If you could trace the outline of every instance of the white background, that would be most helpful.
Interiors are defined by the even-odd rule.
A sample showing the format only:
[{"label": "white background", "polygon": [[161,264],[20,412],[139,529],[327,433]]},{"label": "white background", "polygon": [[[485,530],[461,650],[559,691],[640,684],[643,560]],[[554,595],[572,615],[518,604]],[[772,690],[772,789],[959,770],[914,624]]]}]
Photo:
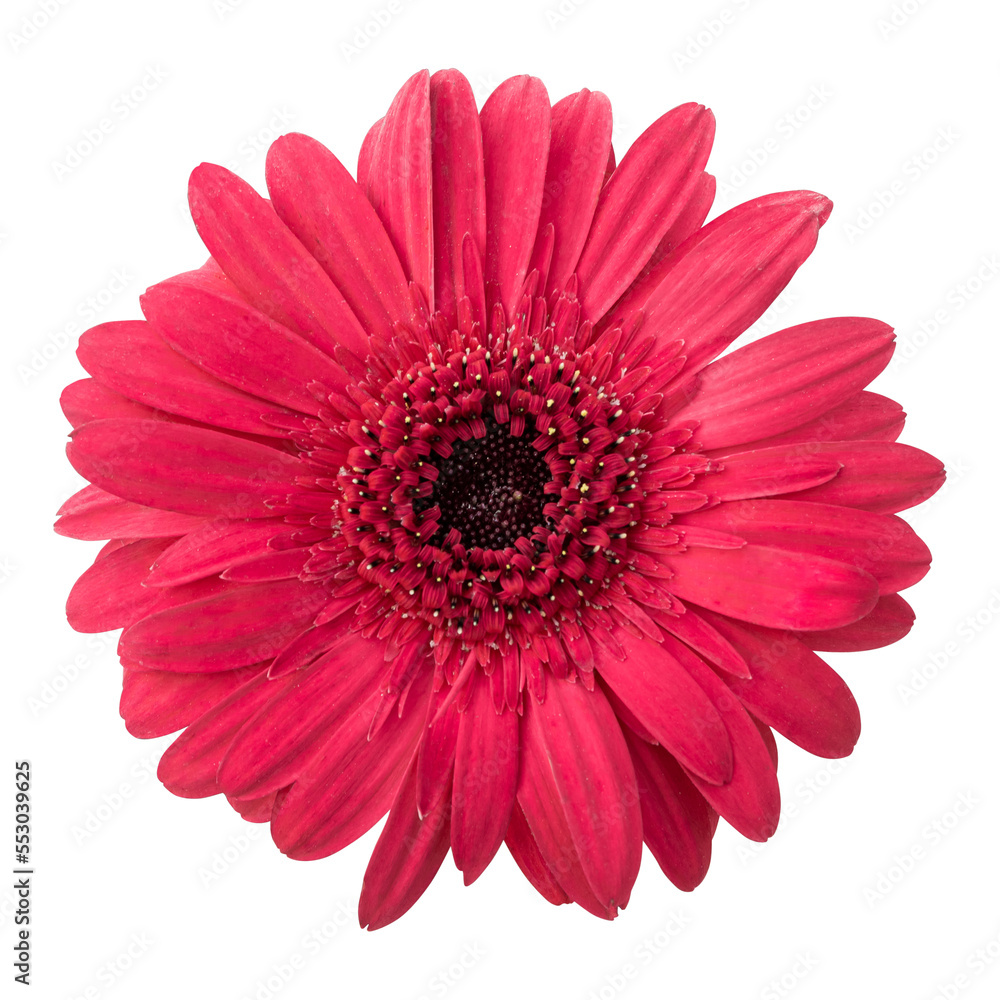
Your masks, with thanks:
[{"label": "white background", "polygon": [[[814,998],[988,998],[1000,995],[1000,800],[996,779],[1000,564],[996,534],[997,487],[998,17],[990,0],[841,0],[837,4],[782,0],[676,3],[549,0],[394,0],[388,22],[352,53],[356,33],[387,0],[170,0],[64,0],[46,25],[41,1],[2,0],[0,49],[0,279],[4,472],[0,600],[4,618],[3,761],[12,769],[0,801],[12,800],[13,759],[30,758],[34,771],[34,996],[139,998],[529,997]],[[151,774],[169,738],[144,742],[129,737],[118,715],[117,636],[77,636],[64,621],[64,596],[99,546],[53,535],[53,511],[80,484],[61,453],[67,428],[56,404],[61,387],[82,375],[73,353],[76,335],[95,320],[138,318],[137,296],[148,284],[200,264],[205,255],[183,205],[188,171],[202,159],[230,164],[263,191],[263,145],[282,130],[316,135],[353,168],[362,137],[414,70],[458,66],[482,100],[503,77],[527,71],[543,78],[553,100],[587,85],[611,96],[618,157],[645,126],[671,106],[694,99],[714,108],[719,133],[710,165],[722,188],[712,215],[746,198],[789,188],[819,189],[836,203],[817,249],[757,332],[828,315],[872,315],[894,324],[907,353],[874,384],[910,412],[903,439],[943,458],[951,477],[938,497],[909,516],[936,556],[930,577],[906,595],[919,616],[911,636],[889,649],[832,658],[860,701],[865,732],[846,765],[819,761],[781,741],[782,828],[759,850],[721,824],[709,877],[693,895],[674,890],[647,854],[629,906],[614,924],[541,900],[504,851],[470,890],[449,862],[408,916],[373,935],[358,929],[354,908],[376,831],[327,861],[293,863],[219,799],[188,801],[170,796]],[[66,171],[55,168],[103,117],[114,123],[97,148]],[[3,979],[11,979],[12,895],[2,877]],[[163,78],[131,109],[119,102],[122,93]],[[3,805],[1,828],[13,827],[13,805]]]}]

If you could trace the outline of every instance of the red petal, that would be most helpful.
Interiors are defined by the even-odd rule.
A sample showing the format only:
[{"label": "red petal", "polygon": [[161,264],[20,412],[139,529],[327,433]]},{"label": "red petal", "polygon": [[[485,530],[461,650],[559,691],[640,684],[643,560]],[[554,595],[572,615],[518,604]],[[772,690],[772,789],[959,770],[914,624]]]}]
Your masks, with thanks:
[{"label": "red petal", "polygon": [[371,931],[386,925],[401,917],[419,898],[432,880],[448,851],[450,796],[442,796],[434,810],[424,818],[419,817],[416,805],[415,761],[399,789],[366,871],[359,903],[359,923]]},{"label": "red petal", "polygon": [[791,634],[739,624],[719,616],[710,617],[713,623],[740,651],[750,666],[752,677],[748,679],[727,677],[725,682],[756,717],[808,752],[822,757],[837,758],[850,754],[860,734],[860,715],[856,702],[846,684],[832,668]]},{"label": "red petal", "polygon": [[639,135],[601,192],[590,233],[577,266],[584,317],[595,321],[601,318],[640,272],[675,219],[701,184],[701,175],[710,153],[715,127],[713,114],[701,105],[689,102],[666,113]]},{"label": "red petal", "polygon": [[108,493],[97,486],[89,485],[69,499],[60,509],[60,518],[55,526],[56,532],[65,536],[88,540],[97,540],[115,537],[120,538],[162,537],[182,535],[197,529],[205,523],[203,518],[134,504]]},{"label": "red petal", "polygon": [[550,136],[551,111],[547,93],[541,81],[531,76],[517,76],[504,81],[490,95],[480,113],[485,177],[487,234],[484,277],[503,305],[509,322],[518,303],[534,245],[543,195]]},{"label": "red petal", "polygon": [[[604,94],[584,89],[557,102],[551,109],[551,134],[538,229],[541,233],[549,223],[554,226],[555,242],[548,273],[547,290],[562,289],[575,270],[589,232],[603,182],[611,144],[612,116],[610,102]],[[538,244],[532,266],[538,266]]]},{"label": "red petal", "polygon": [[671,593],[728,616],[770,627],[797,629],[826,629],[848,624],[861,618],[873,608],[878,597],[878,585],[874,578],[863,570],[820,556],[749,544],[737,549],[694,547],[675,557],[661,558],[674,574],[667,584]]},{"label": "red petal", "polygon": [[93,421],[76,430],[66,451],[71,463],[80,474],[102,488],[131,502],[202,516],[221,514],[230,518],[270,516],[267,500],[297,490],[296,477],[302,475],[307,467],[296,457],[274,448],[209,429],[161,421],[138,421],[113,418]]},{"label": "red petal", "polygon": [[192,216],[205,246],[249,304],[302,336],[332,356],[339,345],[363,359],[367,353],[367,335],[335,286],[317,262],[284,225],[268,201],[261,197],[250,185],[224,167],[204,162],[192,172],[189,184],[189,199]]},{"label": "red petal", "polygon": [[[583,685],[555,680],[547,685],[544,703],[526,697],[523,729],[524,753],[542,767],[550,767],[553,781],[565,806],[566,823],[587,880],[599,902],[610,910],[626,904],[640,864],[642,828],[634,771],[620,727],[606,698],[598,688],[588,692]],[[518,793],[532,832],[538,837],[530,797],[522,797],[523,784]],[[553,860],[543,844],[539,843],[551,866]]]},{"label": "red petal", "polygon": [[663,871],[676,886],[685,891],[691,891],[704,879],[709,867],[714,829],[711,809],[677,762],[667,751],[626,733],[640,794],[644,840]]},{"label": "red petal", "polygon": [[219,594],[154,613],[136,623],[121,636],[122,653],[145,668],[187,672],[200,672],[232,669],[274,657],[295,633],[305,627],[326,602],[328,596],[326,587],[293,581],[233,586]]},{"label": "red petal", "polygon": [[[101,324],[83,333],[77,352],[81,365],[103,384],[129,398],[161,410],[205,423],[254,434],[284,436],[284,431],[275,429],[262,421],[262,416],[274,412],[275,407],[218,380],[171,348],[149,323],[140,320]],[[209,335],[216,339],[219,335],[218,327],[212,322]]]},{"label": "red petal", "polygon": [[521,871],[539,893],[552,904],[557,905],[572,902],[571,898],[562,888],[543,858],[539,846],[532,835],[520,806],[515,801],[505,839],[508,849]]},{"label": "red petal", "polygon": [[453,698],[447,705],[443,705],[451,692],[451,688],[445,688],[430,699],[427,711],[427,724],[421,736],[417,758],[417,801],[418,811],[421,816],[428,814],[446,789],[450,789],[458,737],[460,717]]},{"label": "red petal", "polygon": [[658,624],[664,629],[683,641],[705,659],[724,670],[737,676],[750,676],[746,663],[739,654],[726,639],[692,608],[685,608],[684,613],[673,616],[662,616]]},{"label": "red petal", "polygon": [[688,767],[712,783],[721,784],[730,780],[733,766],[732,753],[725,725],[709,699],[680,663],[660,644],[643,639],[637,639],[622,629],[614,633],[626,656],[621,662],[603,651],[597,669],[600,675],[652,736]]},{"label": "red petal", "polygon": [[821,485],[833,479],[841,469],[840,463],[830,456],[806,454],[800,446],[791,445],[759,450],[739,452],[718,457],[716,464],[722,468],[700,482],[701,488],[720,500],[729,501],[779,494],[797,492]]},{"label": "red petal", "polygon": [[423,69],[412,76],[399,91],[392,103],[373,142],[367,174],[366,193],[388,233],[407,278],[420,287],[432,309],[434,291],[431,174],[431,144],[429,90],[429,73]]},{"label": "red petal", "polygon": [[485,186],[482,139],[475,99],[469,81],[456,70],[443,70],[430,77],[430,114],[431,118],[434,269],[434,304],[444,315],[451,327],[457,326],[457,302],[466,294],[463,263],[463,241],[466,233],[470,234],[481,259],[485,255],[486,229]]},{"label": "red petal", "polygon": [[157,411],[129,399],[109,389],[93,378],[85,378],[72,383],[65,388],[60,397],[60,405],[66,418],[74,428],[93,420],[109,417],[119,417],[135,419],[156,418]]},{"label": "red petal", "polygon": [[276,213],[329,275],[368,334],[392,338],[395,322],[404,322],[410,317],[411,307],[406,277],[392,244],[378,216],[361,189],[335,155],[315,139],[294,132],[280,137],[268,149],[266,168],[267,185]]},{"label": "red petal", "polygon": [[474,677],[471,700],[460,716],[455,761],[451,824],[451,843],[456,866],[463,871],[466,885],[471,884],[484,871],[503,841],[515,802],[519,759],[519,722],[517,713],[509,710],[498,712],[494,708],[488,685],[481,677]]},{"label": "red petal", "polygon": [[887,365],[893,350],[892,328],[876,320],[847,317],[805,323],[767,336],[713,362],[702,371],[693,400],[672,417],[672,422],[699,421],[695,437],[705,449],[741,444],[792,430],[824,413],[858,393]]},{"label": "red petal", "polygon": [[846,507],[791,500],[747,500],[736,503],[724,503],[714,508],[679,516],[674,523],[680,525],[690,524],[738,534],[751,543],[819,555],[858,567],[876,577],[882,594],[894,593],[918,582],[927,573],[931,557],[928,549],[906,522],[899,518]]},{"label": "red petal", "polygon": [[904,637],[911,629],[915,616],[907,602],[898,595],[887,595],[880,598],[878,603],[868,615],[856,622],[834,630],[802,632],[797,637],[811,649],[836,652],[848,652],[880,648],[893,643]]},{"label": "red petal", "polygon": [[76,631],[97,633],[127,626],[142,617],[159,599],[162,592],[142,586],[154,561],[173,540],[156,538],[141,540],[124,545],[103,558],[99,558],[75,583],[68,598],[66,610],[69,623]]}]

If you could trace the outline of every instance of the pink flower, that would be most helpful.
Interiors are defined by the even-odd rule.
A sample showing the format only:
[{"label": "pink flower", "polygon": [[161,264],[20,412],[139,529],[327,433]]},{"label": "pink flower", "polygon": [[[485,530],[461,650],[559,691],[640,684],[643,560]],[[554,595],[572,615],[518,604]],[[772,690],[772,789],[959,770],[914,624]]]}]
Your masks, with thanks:
[{"label": "pink flower", "polygon": [[704,106],[684,104],[653,122],[615,166],[608,98],[585,90],[551,105],[541,81],[524,75],[503,82],[478,113],[468,81],[456,71],[413,75],[363,143],[356,182],[331,152],[300,133],[277,139],[267,157],[268,202],[226,169],[203,163],[190,177],[191,214],[212,258],[202,267],[152,286],[140,300],[146,320],[100,324],[82,336],[78,356],[91,376],[65,389],[72,466],[92,483],[64,504],[57,530],[74,538],[111,539],[69,595],[68,619],[81,632],[122,628],[123,718],[139,738],[184,730],[163,756],[158,773],[169,790],[187,798],[223,793],[247,820],[270,823],[276,845],[297,860],[331,855],[390,813],[365,875],[359,919],[372,929],[400,917],[426,889],[449,849],[469,884],[504,844],[543,897],[611,918],[628,902],[644,841],[669,879],[687,891],[704,879],[719,815],[751,840],[767,840],[779,820],[774,731],[824,758],[850,754],[860,731],[858,708],[844,682],[814,651],[872,649],[905,636],[914,617],[899,593],[928,571],[930,552],[897,513],[929,497],[944,480],[939,461],[896,440],[905,418],[898,404],[863,388],[886,366],[894,345],[888,325],[856,316],[804,323],[718,356],[763,313],[811,251],[832,204],[819,194],[796,190],[752,200],[704,224],[716,186],[705,170],[715,122]]}]

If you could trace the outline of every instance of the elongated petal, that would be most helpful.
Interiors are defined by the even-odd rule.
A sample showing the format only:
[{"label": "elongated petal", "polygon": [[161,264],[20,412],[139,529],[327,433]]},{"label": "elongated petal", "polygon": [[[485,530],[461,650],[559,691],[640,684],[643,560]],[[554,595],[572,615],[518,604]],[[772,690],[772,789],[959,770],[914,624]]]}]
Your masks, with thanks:
[{"label": "elongated petal", "polygon": [[497,712],[493,705],[488,686],[482,678],[476,678],[469,706],[460,715],[455,761],[451,824],[452,853],[457,867],[463,871],[466,884],[471,884],[484,871],[503,841],[514,805],[517,785],[519,753],[519,720],[516,712],[508,710]]},{"label": "elongated petal", "polygon": [[578,264],[584,317],[598,321],[636,277],[700,183],[714,135],[714,117],[704,106],[690,102],[668,112],[647,128],[626,153],[600,195],[591,230]]},{"label": "elongated petal", "polygon": [[[77,353],[82,365],[103,384],[129,398],[161,410],[205,423],[254,434],[279,435],[284,434],[262,421],[262,416],[278,409],[273,405],[239,390],[212,376],[171,348],[148,322],[126,321],[104,324],[91,328],[81,338]],[[210,334],[218,336],[220,332],[215,327]]]},{"label": "elongated petal", "polygon": [[550,137],[551,110],[545,86],[535,77],[520,76],[507,79],[495,89],[485,103],[480,113],[485,177],[487,233],[486,237],[485,278],[506,311],[508,318],[512,316],[519,299],[534,245],[543,196]]},{"label": "elongated petal", "polygon": [[141,298],[143,311],[155,329],[177,352],[229,385],[291,409],[312,414],[319,413],[320,403],[309,387],[313,381],[329,389],[341,389],[348,384],[348,376],[342,367],[307,340],[236,298],[171,280],[151,287]]},{"label": "elongated petal", "polygon": [[466,294],[463,261],[463,241],[466,233],[470,234],[481,259],[485,255],[486,231],[485,183],[481,129],[475,99],[469,81],[456,70],[443,70],[430,77],[430,111],[431,125],[434,268],[434,303],[453,327],[457,322],[457,302]]},{"label": "elongated petal", "polygon": [[878,598],[878,582],[866,571],[824,557],[765,546],[749,544],[741,548],[729,549],[693,547],[678,556],[664,557],[663,561],[674,573],[668,584],[670,591],[683,599],[741,620],[776,628],[803,629],[826,629],[848,624],[861,618],[873,608]]},{"label": "elongated petal", "polygon": [[140,738],[153,738],[169,734],[192,724],[264,669],[258,666],[211,674],[181,674],[174,672],[138,670],[125,670],[120,705],[120,713],[130,734]]},{"label": "elongated petal", "polygon": [[222,166],[204,163],[193,171],[189,184],[189,201],[195,225],[208,250],[250,305],[295,331],[332,356],[340,346],[362,359],[367,355],[367,335],[325,271],[281,221],[271,205],[240,178]]},{"label": "elongated petal", "polygon": [[326,602],[326,590],[321,586],[293,581],[235,586],[221,594],[151,614],[127,630],[122,637],[122,653],[145,668],[191,672],[234,669],[275,656],[292,635],[307,625]]},{"label": "elongated petal", "polygon": [[885,514],[895,513],[916,505],[933,495],[945,481],[945,471],[941,462],[927,453],[913,447],[893,442],[869,441],[827,442],[804,446],[813,455],[835,459],[843,465],[842,471],[829,482],[799,493],[792,499],[842,505]]},{"label": "elongated petal", "polygon": [[219,782],[228,794],[242,798],[262,795],[291,783],[305,768],[322,745],[319,738],[337,727],[373,696],[386,669],[381,648],[352,632],[314,664],[290,676],[289,682],[265,709],[248,722],[235,741],[220,770]]},{"label": "elongated petal", "polygon": [[129,399],[103,385],[94,378],[85,378],[72,383],[65,388],[60,397],[60,405],[67,420],[75,428],[93,420],[111,417],[138,419],[156,418],[158,412],[152,408]]},{"label": "elongated petal", "polygon": [[685,607],[684,613],[672,616],[662,616],[658,623],[661,627],[684,642],[711,664],[737,676],[749,676],[749,670],[744,660],[731,644],[694,609]]},{"label": "elongated petal", "polygon": [[267,150],[266,179],[273,206],[279,217],[328,274],[368,334],[391,338],[395,323],[407,321],[411,309],[406,276],[381,220],[359,186],[334,154],[316,140],[296,132],[279,137]]},{"label": "elongated petal", "polygon": [[560,905],[573,901],[561,886],[542,856],[540,849],[529,828],[519,804],[515,801],[505,839],[507,847],[521,871],[537,891],[548,901],[554,905]]},{"label": "elongated petal", "polygon": [[624,651],[625,659],[619,660],[609,655],[603,655],[597,668],[600,675],[650,734],[688,767],[712,783],[721,784],[731,779],[733,766],[732,753],[725,725],[707,696],[677,660],[660,644],[644,639],[637,639],[622,630],[615,634]]},{"label": "elongated petal", "polygon": [[612,114],[610,102],[604,94],[584,89],[557,102],[551,109],[551,134],[538,227],[539,233],[552,223],[555,238],[547,285],[549,291],[562,288],[575,270],[589,232],[603,182],[611,143]]},{"label": "elongated petal", "polygon": [[879,648],[893,643],[904,637],[910,630],[914,621],[914,612],[907,602],[897,594],[881,596],[878,603],[868,615],[854,623],[830,631],[814,631],[797,633],[799,639],[811,649],[835,652],[849,652]]},{"label": "elongated petal", "polygon": [[673,757],[665,750],[626,733],[638,784],[643,822],[643,837],[664,873],[680,890],[691,891],[701,883],[708,871],[713,833],[712,810]]},{"label": "elongated petal", "polygon": [[857,705],[846,684],[834,670],[792,634],[735,623],[721,616],[713,616],[711,621],[740,651],[750,666],[752,676],[748,679],[727,677],[725,682],[756,717],[807,751],[820,757],[837,758],[850,754],[860,734],[860,715]]},{"label": "elongated petal", "polygon": [[270,516],[267,499],[284,496],[296,488],[296,478],[306,468],[298,458],[270,447],[208,429],[166,422],[107,419],[90,422],[75,431],[66,452],[72,465],[83,476],[110,493],[135,503],[198,516],[222,515],[235,518]]},{"label": "elongated petal", "polygon": [[197,529],[205,523],[203,518],[145,506],[124,500],[94,485],[88,485],[68,500],[60,509],[55,531],[60,534],[78,539],[93,540],[112,538],[136,538],[180,536]]},{"label": "elongated petal", "polygon": [[811,420],[858,393],[886,366],[892,354],[893,336],[890,326],[875,320],[847,317],[801,324],[766,337],[713,362],[702,371],[694,399],[671,419],[677,422],[699,421],[696,438],[705,449],[736,445],[785,432]]},{"label": "elongated petal", "polygon": [[858,567],[869,573],[878,581],[881,594],[890,594],[915,584],[926,574],[930,564],[930,551],[906,522],[899,518],[846,507],[792,500],[770,500],[764,499],[721,504],[714,508],[680,516],[675,523],[682,525],[691,524],[734,533],[753,543],[819,555]]},{"label": "elongated petal", "polygon": [[722,470],[700,482],[705,491],[720,500],[727,501],[797,492],[827,483],[839,473],[842,465],[833,456],[805,454],[802,448],[792,445],[736,453],[719,457],[716,461]]},{"label": "elongated petal", "polygon": [[[588,692],[582,684],[555,681],[547,685],[545,702],[526,699],[523,734],[524,753],[548,764],[565,807],[566,822],[590,886],[600,902],[609,909],[626,904],[638,870],[641,851],[642,827],[634,772],[621,729],[605,696],[597,689]],[[534,831],[531,813],[526,816]]]},{"label": "elongated petal", "polygon": [[417,814],[415,761],[400,787],[365,873],[359,905],[359,921],[361,926],[373,930],[391,923],[405,913],[423,893],[440,867],[449,847],[450,796],[442,796],[434,810],[422,818]]},{"label": "elongated petal", "polygon": [[428,814],[447,788],[451,788],[460,719],[454,700],[447,705],[441,705],[448,693],[443,691],[428,705],[428,723],[421,736],[417,759],[417,801],[418,811],[421,816]]},{"label": "elongated petal", "polygon": [[412,76],[395,97],[372,144],[365,191],[388,233],[408,280],[416,283],[422,290],[432,308],[434,295],[431,171],[431,134],[428,71],[422,70]]},{"label": "elongated petal", "polygon": [[74,584],[67,602],[67,616],[71,626],[79,632],[102,632],[126,626],[141,617],[158,601],[160,594],[156,589],[142,586],[154,561],[170,543],[171,539],[153,538],[132,542],[97,560]]},{"label": "elongated petal", "polygon": [[815,246],[818,231],[832,209],[829,200],[812,192],[787,192],[759,198],[734,208],[710,222],[666,257],[626,294],[609,314],[609,320],[624,319],[637,309],[645,310],[645,325],[664,347],[682,339],[687,362],[682,376],[687,377],[713,359],[768,308]]}]

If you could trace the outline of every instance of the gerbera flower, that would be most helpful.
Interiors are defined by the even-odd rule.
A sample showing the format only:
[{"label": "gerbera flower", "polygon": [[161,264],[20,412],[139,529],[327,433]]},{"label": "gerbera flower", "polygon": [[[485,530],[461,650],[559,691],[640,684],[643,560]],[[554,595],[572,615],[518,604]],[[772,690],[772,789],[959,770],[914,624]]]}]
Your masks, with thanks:
[{"label": "gerbera flower", "polygon": [[122,628],[123,718],[139,738],[183,731],[161,758],[159,777],[178,796],[224,795],[247,820],[270,823],[275,844],[293,859],[323,858],[353,841],[389,812],[364,879],[359,920],[372,929],[400,917],[427,887],[449,849],[468,884],[482,873],[503,842],[541,895],[611,918],[628,902],[644,842],[670,880],[689,891],[705,877],[718,816],[755,841],[772,835],[780,813],[773,730],[820,757],[848,755],[859,736],[859,711],[846,685],[814,650],[864,650],[899,640],[914,619],[900,592],[926,573],[930,553],[896,512],[922,501],[943,482],[940,462],[896,440],[905,416],[896,402],[864,390],[892,354],[891,328],[871,318],[829,318],[783,330],[718,358],[765,310],[811,251],[832,204],[802,190],[754,199],[706,223],[715,183],[705,171],[715,123],[703,105],[683,104],[654,121],[615,166],[608,98],[585,89],[551,105],[541,81],[524,75],[502,82],[480,111],[461,73],[415,74],[365,139],[355,180],[331,152],[304,134],[283,135],[267,154],[268,201],[226,168],[202,163],[190,177],[191,214],[212,258],[202,267],[152,286],[141,299],[144,321],[104,323],[83,334],[78,355],[91,377],[67,387],[62,404],[74,427],[68,458],[90,484],[63,506],[57,531],[81,539],[111,539],[69,595],[69,621],[83,632]]}]

